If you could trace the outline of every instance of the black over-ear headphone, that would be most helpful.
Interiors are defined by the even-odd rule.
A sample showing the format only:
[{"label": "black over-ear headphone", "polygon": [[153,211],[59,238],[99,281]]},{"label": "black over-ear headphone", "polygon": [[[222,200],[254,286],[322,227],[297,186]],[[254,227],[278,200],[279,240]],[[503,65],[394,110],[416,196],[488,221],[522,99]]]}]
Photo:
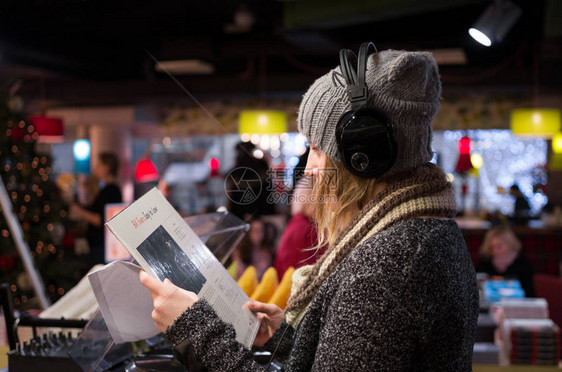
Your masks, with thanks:
[{"label": "black over-ear headphone", "polygon": [[368,100],[368,91],[365,80],[367,59],[370,54],[378,52],[375,46],[371,41],[361,44],[357,61],[357,67],[356,71],[351,65],[349,55],[356,56],[353,52],[347,49],[340,50],[340,66],[342,74],[346,82],[348,95],[351,102],[351,110],[344,113],[340,118],[336,127],[336,141],[340,157],[345,167],[354,175],[366,178],[372,178],[380,176],[390,169],[396,160],[397,150],[394,128],[391,122],[385,118],[383,114],[367,106]]}]

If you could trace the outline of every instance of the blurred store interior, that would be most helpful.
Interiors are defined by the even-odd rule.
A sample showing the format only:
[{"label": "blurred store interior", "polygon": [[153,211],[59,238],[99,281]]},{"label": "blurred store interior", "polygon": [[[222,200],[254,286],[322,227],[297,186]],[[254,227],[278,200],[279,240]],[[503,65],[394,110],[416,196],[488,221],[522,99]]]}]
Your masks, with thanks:
[{"label": "blurred store interior", "polygon": [[[3,178],[25,232],[32,233],[35,220],[49,218],[18,207],[29,191],[17,189],[19,174],[36,172],[57,185],[61,208],[48,232],[53,235],[66,217],[65,206],[79,199],[81,182],[92,175],[96,157],[103,152],[115,152],[121,164],[117,178],[125,203],[133,201],[155,186],[161,188],[178,211],[186,217],[227,208],[228,173],[235,167],[238,143],[251,143],[251,156],[269,163],[269,192],[286,193],[294,186],[294,169],[306,148],[306,139],[297,132],[296,117],[301,97],[313,81],[339,64],[338,53],[341,48],[357,50],[362,42],[373,41],[379,50],[396,49],[431,51],[438,63],[443,85],[441,109],[434,122],[433,159],[450,177],[457,198],[458,220],[475,263],[487,228],[501,222],[511,223],[527,251],[527,257],[539,272],[560,277],[562,264],[562,72],[562,0],[461,0],[385,1],[287,0],[205,1],[183,0],[144,1],[118,0],[10,0],[0,3],[0,118],[5,139],[1,147]],[[84,230],[76,226],[63,229],[53,243],[36,236],[30,246],[35,258],[64,252],[81,262],[64,283],[48,274],[43,278],[51,300],[56,301],[80,279],[88,267],[79,257]],[[287,200],[280,200],[263,218],[278,230],[271,238],[277,242],[291,212]],[[28,279],[14,274],[14,298],[23,306],[32,292]],[[509,189],[516,184],[530,207],[523,221],[514,221],[516,196]],[[22,268],[12,247],[0,252],[2,268],[8,271]],[[19,142],[25,149],[31,142],[37,155],[27,161],[8,157],[18,151]],[[2,225],[5,247],[12,245],[10,230]],[[30,202],[50,203],[46,198],[33,191]],[[481,29],[490,39],[476,39],[470,29]],[[14,117],[22,118],[26,124],[5,124]]]}]

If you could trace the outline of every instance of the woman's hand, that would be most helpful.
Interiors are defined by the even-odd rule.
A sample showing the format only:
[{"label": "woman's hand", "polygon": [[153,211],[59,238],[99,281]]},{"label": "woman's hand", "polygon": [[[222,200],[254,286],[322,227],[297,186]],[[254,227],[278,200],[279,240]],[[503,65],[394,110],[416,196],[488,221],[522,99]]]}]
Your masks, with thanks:
[{"label": "woman's hand", "polygon": [[256,337],[254,341],[254,345],[259,346],[263,346],[271,337],[281,324],[284,318],[284,310],[273,304],[267,304],[257,301],[247,302],[248,309],[252,311],[260,322],[260,326]]},{"label": "woman's hand", "polygon": [[72,204],[69,208],[69,215],[70,219],[75,220],[79,220],[77,221],[83,220],[95,226],[102,226],[102,219],[100,215],[94,212],[89,211],[81,207],[76,204]]},{"label": "woman's hand", "polygon": [[165,332],[174,321],[178,317],[188,308],[198,301],[199,297],[195,293],[187,291],[174,285],[169,279],[165,279],[165,281],[161,282],[147,273],[142,269],[139,275],[141,283],[150,291],[153,299],[154,309],[152,313],[152,317],[156,326],[160,331]]}]

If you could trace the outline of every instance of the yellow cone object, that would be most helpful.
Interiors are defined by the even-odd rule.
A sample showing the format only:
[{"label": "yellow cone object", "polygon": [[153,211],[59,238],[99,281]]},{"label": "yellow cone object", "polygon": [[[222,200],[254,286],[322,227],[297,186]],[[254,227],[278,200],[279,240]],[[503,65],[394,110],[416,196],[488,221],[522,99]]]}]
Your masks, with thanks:
[{"label": "yellow cone object", "polygon": [[251,296],[251,299],[257,301],[267,303],[274,293],[277,288],[278,284],[278,278],[276,269],[273,267],[269,267],[265,272],[262,277],[261,281],[254,292]]},{"label": "yellow cone object", "polygon": [[238,284],[247,295],[251,296],[258,286],[258,282],[255,267],[249,266],[244,272],[238,280]]},{"label": "yellow cone object", "polygon": [[237,279],[238,266],[237,261],[233,261],[229,266],[227,269],[227,270],[231,277],[235,280]]},{"label": "yellow cone object", "polygon": [[268,302],[271,304],[274,304],[278,306],[282,309],[285,309],[287,302],[289,298],[292,284],[292,276],[295,270],[293,267],[289,267],[285,272],[281,281],[279,285],[274,293]]}]

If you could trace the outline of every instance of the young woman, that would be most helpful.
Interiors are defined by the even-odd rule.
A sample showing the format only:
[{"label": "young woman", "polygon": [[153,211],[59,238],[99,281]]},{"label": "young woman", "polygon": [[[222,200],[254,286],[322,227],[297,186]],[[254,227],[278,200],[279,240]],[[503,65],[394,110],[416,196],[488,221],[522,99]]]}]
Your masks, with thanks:
[{"label": "young woman", "polygon": [[[367,105],[388,119],[397,147],[395,159],[384,173],[372,178],[357,177],[344,160],[341,140],[336,139],[340,117],[352,107],[348,93],[350,74],[336,68],[317,80],[303,97],[298,116],[298,130],[306,136],[311,148],[306,172],[317,180],[315,188],[319,245],[329,244],[328,251],[312,266],[305,266],[295,272],[292,294],[285,312],[273,305],[252,302],[248,305],[262,322],[255,344],[272,351],[287,371],[471,370],[471,359],[478,312],[478,294],[474,271],[465,243],[456,223],[450,219],[456,212],[452,188],[442,171],[431,163],[431,123],[439,108],[441,86],[436,63],[430,53],[386,50],[364,58],[367,70],[351,76],[364,77],[368,95]],[[156,324],[178,351],[182,352],[190,343],[199,359],[208,370],[264,370],[252,359],[251,352],[235,341],[233,328],[220,320],[208,303],[195,294],[179,289],[167,281],[162,283],[142,271],[141,282],[152,292],[155,308],[153,315]],[[354,155],[357,167],[362,168],[367,162],[359,155]],[[359,142],[369,141],[374,131],[358,138]],[[373,142],[371,150],[377,150],[381,143]]]}]

